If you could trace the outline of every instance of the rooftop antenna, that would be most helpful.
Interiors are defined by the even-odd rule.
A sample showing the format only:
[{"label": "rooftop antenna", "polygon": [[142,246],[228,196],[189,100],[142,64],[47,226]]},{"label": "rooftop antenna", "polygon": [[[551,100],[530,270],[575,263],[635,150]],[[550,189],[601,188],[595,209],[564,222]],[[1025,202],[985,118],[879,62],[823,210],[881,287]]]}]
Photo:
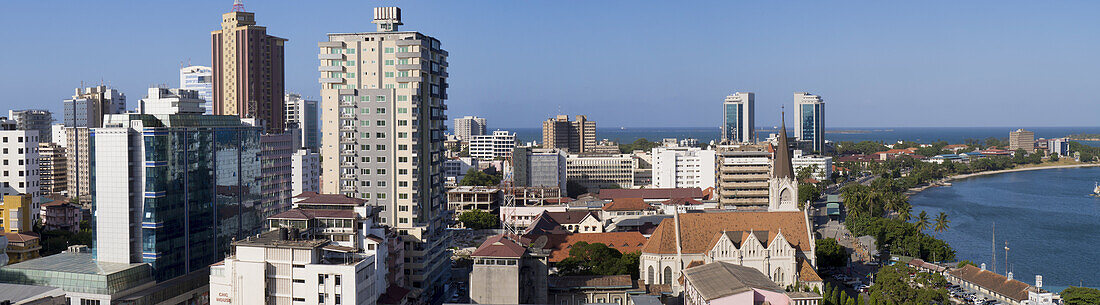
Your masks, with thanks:
[{"label": "rooftop antenna", "polygon": [[241,0],[234,0],[234,3],[232,7],[231,12],[245,12],[244,6]]}]

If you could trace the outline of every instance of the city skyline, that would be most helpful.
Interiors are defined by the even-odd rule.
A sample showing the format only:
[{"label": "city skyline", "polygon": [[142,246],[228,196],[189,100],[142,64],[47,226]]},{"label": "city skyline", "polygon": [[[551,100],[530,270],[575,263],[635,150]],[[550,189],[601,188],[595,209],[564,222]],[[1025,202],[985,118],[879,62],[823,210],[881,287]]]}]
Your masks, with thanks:
[{"label": "city skyline", "polygon": [[[716,100],[736,91],[757,92],[758,126],[778,125],[780,106],[788,106],[791,92],[813,92],[831,100],[827,127],[1090,126],[1092,111],[1064,111],[1090,107],[1094,102],[1088,85],[1100,79],[1089,72],[1100,64],[1091,58],[1100,45],[1080,38],[1100,35],[1100,29],[1088,25],[1096,4],[947,3],[892,6],[874,3],[818,4],[814,3],[752,4],[715,2],[697,3],[661,3],[609,2],[560,7],[549,3],[435,3],[407,2],[367,3],[339,2],[318,6],[302,6],[292,2],[245,2],[245,9],[262,16],[258,21],[289,41],[286,47],[287,91],[317,97],[316,45],[330,30],[371,30],[369,20],[352,13],[378,5],[398,5],[419,13],[406,16],[412,30],[433,29],[456,55],[451,72],[458,76],[452,86],[449,114],[485,116],[495,126],[530,126],[556,114],[585,114],[607,126],[653,126],[686,127],[718,126],[721,121]],[[180,65],[209,65],[209,32],[216,29],[217,16],[230,10],[229,0],[180,3],[12,3],[0,24],[10,28],[29,23],[36,10],[51,11],[50,24],[8,33],[9,39],[38,46],[0,51],[5,61],[3,88],[12,93],[8,108],[46,108],[60,114],[57,102],[82,82],[87,86],[102,81],[129,95],[139,94],[152,84],[165,83],[174,88]],[[52,41],[46,33],[66,28],[108,29],[92,34]],[[649,44],[649,40],[672,35],[701,44]],[[326,23],[302,23],[313,16],[333,16],[333,5],[350,8]],[[112,45],[61,56],[70,45]],[[1043,92],[1048,103],[1035,103],[1017,88]],[[53,65],[66,65],[69,73],[47,75],[56,81],[40,82]],[[515,66],[539,79],[500,76],[516,73]],[[79,17],[87,11],[98,11],[102,18],[90,19]],[[502,37],[511,37],[508,44],[484,48]],[[567,45],[545,37],[571,37]],[[741,16],[736,23],[726,23],[729,14]],[[679,16],[670,22],[659,17],[670,13]],[[174,14],[135,14],[142,11]],[[1058,121],[1042,119],[1058,115]],[[655,122],[659,112],[664,123]],[[669,75],[687,76],[670,80]]]}]

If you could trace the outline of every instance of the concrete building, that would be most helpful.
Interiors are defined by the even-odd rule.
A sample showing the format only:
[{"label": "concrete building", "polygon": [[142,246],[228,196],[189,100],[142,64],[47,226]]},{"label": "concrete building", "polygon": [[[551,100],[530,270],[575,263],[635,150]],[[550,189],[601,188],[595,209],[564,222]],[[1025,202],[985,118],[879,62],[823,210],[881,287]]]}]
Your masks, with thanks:
[{"label": "concrete building", "polygon": [[287,130],[296,129],[300,130],[301,136],[300,142],[302,147],[315,151],[319,150],[320,146],[319,135],[319,121],[318,102],[314,100],[303,99],[299,94],[293,93],[289,93],[285,95],[286,121]]},{"label": "concrete building", "polygon": [[125,113],[126,109],[126,96],[117,90],[101,85],[100,86],[81,88],[76,88],[74,94],[71,99],[64,100],[63,104],[64,108],[64,123],[66,127],[79,127],[94,128],[101,127],[103,116],[109,114],[118,114]]},{"label": "concrete building", "polygon": [[755,94],[751,92],[736,92],[726,97],[723,103],[723,118],[722,135],[721,139],[723,143],[731,144],[756,142],[754,115],[754,100]]},{"label": "concrete building", "polygon": [[260,173],[261,189],[263,190],[259,209],[263,218],[285,211],[291,207],[291,197],[295,196],[293,188],[294,181],[293,158],[297,150],[295,135],[291,133],[282,133],[280,134],[264,134],[260,136],[261,151],[259,160],[261,166]]},{"label": "concrete building", "polygon": [[21,194],[15,195],[3,195],[2,201],[0,207],[0,232],[15,233],[32,233],[34,220],[32,199],[31,195]]},{"label": "concrete building", "polygon": [[66,148],[65,152],[66,162],[66,193],[69,198],[77,198],[82,205],[89,207],[92,201],[91,194],[91,149],[90,128],[86,127],[65,127]]},{"label": "concrete building", "polygon": [[740,207],[765,207],[768,203],[768,182],[771,169],[771,155],[768,144],[761,145],[722,145],[718,147],[718,195],[719,205],[725,207],[735,206]]},{"label": "concrete building", "polygon": [[474,116],[465,116],[463,117],[454,119],[454,135],[458,137],[461,140],[466,141],[470,141],[472,137],[486,134],[486,119]]},{"label": "concrete building", "polygon": [[633,281],[630,275],[577,275],[575,276],[554,276],[549,278],[548,283],[550,304],[572,305],[595,304],[606,304],[629,305],[631,301],[631,296],[645,295],[648,289],[639,285],[637,281]]},{"label": "concrete building", "polygon": [[548,304],[548,277],[547,255],[543,253],[535,253],[510,238],[500,235],[489,238],[471,254],[473,264],[469,282],[469,296],[472,303],[477,304]]},{"label": "concrete building", "polygon": [[61,198],[41,205],[43,224],[46,230],[63,230],[75,233],[80,232],[80,223],[83,217],[82,209],[78,206],[69,202],[66,198]]},{"label": "concrete building", "polygon": [[39,155],[40,192],[45,196],[62,196],[66,194],[67,190],[67,160],[65,148],[53,142],[40,142],[38,151]]},{"label": "concrete building", "polygon": [[1018,129],[1009,133],[1009,146],[1007,150],[1014,151],[1022,149],[1030,153],[1035,153],[1035,141],[1034,132],[1022,129]]},{"label": "concrete building", "polygon": [[188,113],[201,114],[205,112],[203,105],[206,101],[200,98],[198,91],[187,89],[177,89],[154,87],[156,88],[149,88],[147,96],[139,101],[138,114],[169,114]]},{"label": "concrete building", "polygon": [[364,253],[356,253],[358,249],[353,247],[340,246],[327,239],[305,239],[289,234],[286,228],[267,232],[233,243],[234,255],[211,267],[210,284],[211,304],[229,305],[234,304],[288,304],[301,303],[330,305],[353,304],[375,304],[386,289],[384,251],[377,255],[377,250]]},{"label": "concrete building", "polygon": [[696,187],[704,189],[715,187],[717,179],[716,174],[716,150],[705,150],[695,147],[657,147],[652,150],[652,183],[655,188],[683,188]]},{"label": "concrete building", "polygon": [[43,194],[40,187],[40,161],[38,152],[39,144],[38,130],[24,130],[14,129],[15,125],[12,121],[0,118],[0,196],[26,194],[31,197],[31,222],[38,217],[39,206]]},{"label": "concrete building", "polygon": [[406,270],[411,287],[410,301],[431,300],[437,294],[443,293],[443,285],[449,275],[450,258],[446,247],[450,236],[444,231],[447,214],[442,173],[444,135],[446,115],[448,52],[440,48],[440,40],[417,32],[397,30],[402,25],[399,7],[384,7],[374,9],[375,32],[343,33],[328,34],[328,40],[318,43],[319,48],[322,118],[322,193],[339,194],[369,200],[370,204],[385,207],[380,221],[400,232],[408,251]]},{"label": "concrete building", "polygon": [[39,139],[40,142],[52,142],[52,125],[54,120],[51,112],[47,110],[35,109],[29,109],[27,110],[9,110],[8,114],[8,118],[15,121],[16,125],[15,129],[22,130],[34,130],[38,131]]},{"label": "concrete building", "polygon": [[268,35],[265,27],[256,25],[254,13],[244,11],[243,5],[235,5],[231,12],[223,14],[220,29],[211,32],[212,83],[214,115],[234,115],[243,118],[254,118],[258,126],[262,127],[266,133],[280,133],[285,130],[284,77],[284,46],[286,39]]},{"label": "concrete building", "polygon": [[67,147],[66,126],[62,123],[59,123],[51,125],[51,142],[63,148]]},{"label": "concrete building", "polygon": [[305,192],[309,192],[320,193],[320,182],[321,172],[320,157],[319,153],[303,148],[297,150],[292,157],[291,162],[292,174],[291,172],[292,182],[292,195],[296,196]]},{"label": "concrete building", "polygon": [[1056,138],[1047,140],[1047,148],[1050,154],[1053,155],[1057,154],[1057,155],[1065,157],[1070,155],[1069,146],[1069,142],[1070,142],[1068,138]]},{"label": "concrete building", "polygon": [[449,180],[454,179],[456,183],[462,180],[470,169],[477,169],[479,165],[478,159],[470,157],[460,157],[456,158],[452,158],[444,161],[443,170],[443,176]]},{"label": "concrete building", "polygon": [[459,217],[462,213],[475,210],[483,211],[498,215],[501,204],[503,200],[503,190],[496,188],[477,186],[461,186],[447,191],[448,208],[453,214],[453,220],[456,225],[460,225]]},{"label": "concrete building", "polygon": [[770,211],[766,212],[733,212],[676,214],[674,218],[663,220],[650,237],[642,251],[640,258],[640,276],[646,284],[669,284],[675,292],[683,291],[684,287],[678,280],[682,275],[686,265],[713,263],[719,261],[753,268],[768,276],[771,281],[782,287],[798,284],[821,287],[822,280],[815,270],[816,263],[814,236],[806,213],[801,211],[781,212]]},{"label": "concrete building", "polygon": [[516,146],[516,134],[512,132],[498,130],[489,135],[483,135],[471,136],[469,139],[469,152],[471,157],[478,158],[484,160],[490,160],[510,157]]},{"label": "concrete building", "polygon": [[515,148],[512,154],[513,184],[518,187],[557,187],[562,194],[568,194],[567,185],[567,156],[564,151],[555,149],[536,149],[528,147]]},{"label": "concrete building", "polygon": [[722,305],[745,304],[764,304],[817,305],[822,299],[820,295],[809,293],[787,292],[768,277],[757,269],[719,261],[690,268],[684,270],[684,305]]},{"label": "concrete building", "polygon": [[261,157],[260,128],[245,125],[235,116],[206,116],[199,113],[178,114],[126,114],[105,116],[105,127],[95,129],[92,138],[96,166],[91,169],[95,178],[94,206],[97,259],[102,262],[126,264],[144,262],[152,267],[154,279],[163,281],[201,270],[222,259],[229,250],[229,242],[256,233],[262,226],[262,199],[264,182],[261,178]]},{"label": "concrete building", "polygon": [[204,114],[213,115],[213,71],[211,67],[203,66],[188,66],[180,68],[179,75],[180,77],[179,88],[197,91],[200,99],[204,101],[203,106],[205,110]]},{"label": "concrete building", "polygon": [[804,92],[796,92],[794,95],[794,104],[798,120],[798,124],[795,129],[797,138],[799,142],[808,143],[807,148],[814,152],[823,153],[825,140],[824,119],[824,103],[821,97]]},{"label": "concrete building", "polygon": [[796,174],[800,172],[805,168],[811,168],[814,170],[811,176],[812,178],[820,181],[824,181],[831,178],[833,172],[832,168],[833,162],[833,158],[829,156],[813,155],[797,155],[791,159],[794,170]]},{"label": "concrete building", "polygon": [[566,150],[569,153],[577,154],[581,153],[592,152],[597,145],[596,138],[596,122],[587,120],[585,115],[577,115],[574,121],[569,121],[568,115],[559,115],[543,122],[543,130],[542,137],[543,143],[542,148]]},{"label": "concrete building", "polygon": [[587,192],[593,192],[601,188],[617,187],[624,188],[633,188],[635,180],[634,176],[638,161],[628,154],[614,155],[577,155],[571,154],[566,157],[567,174],[568,180],[576,182],[587,189]]}]

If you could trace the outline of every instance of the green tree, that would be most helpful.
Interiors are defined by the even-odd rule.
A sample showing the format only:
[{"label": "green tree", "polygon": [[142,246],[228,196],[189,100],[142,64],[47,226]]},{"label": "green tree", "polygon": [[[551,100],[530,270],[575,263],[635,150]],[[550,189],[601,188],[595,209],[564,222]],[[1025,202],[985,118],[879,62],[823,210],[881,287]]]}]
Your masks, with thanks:
[{"label": "green tree", "polygon": [[1050,155],[1049,160],[1051,162],[1055,162],[1059,161],[1059,155],[1055,153],[1054,153]]},{"label": "green tree", "polygon": [[800,183],[798,189],[799,196],[798,205],[800,209],[803,209],[806,202],[813,202],[819,199],[821,191],[816,185],[807,183]]},{"label": "green tree", "polygon": [[961,268],[967,265],[972,265],[970,266],[978,267],[978,265],[973,262],[969,260],[962,260],[957,263],[956,268]]},{"label": "green tree", "polygon": [[1060,293],[1065,305],[1075,305],[1096,304],[1100,304],[1100,290],[1091,288],[1070,286]]},{"label": "green tree", "polygon": [[467,172],[463,179],[459,183],[460,186],[498,186],[503,176],[494,170],[492,174],[476,170],[471,168]]},{"label": "green tree", "polygon": [[480,210],[470,210],[459,215],[459,221],[462,222],[463,226],[467,228],[477,230],[499,228],[499,220],[496,214]]},{"label": "green tree", "polygon": [[915,221],[916,229],[921,232],[922,232],[928,228],[930,224],[930,220],[928,215],[925,211],[921,211],[917,218],[916,223]]},{"label": "green tree", "polygon": [[636,252],[625,254],[602,243],[589,243],[581,241],[573,244],[570,249],[569,256],[557,264],[559,274],[566,275],[620,275],[627,274],[636,280],[639,275],[638,265],[640,257],[640,252]]},{"label": "green tree", "polygon": [[947,219],[947,214],[941,211],[936,218],[933,226],[934,230],[937,234],[941,232],[946,231],[950,226],[950,220]]},{"label": "green tree", "polygon": [[848,259],[849,256],[844,248],[838,244],[837,240],[833,238],[824,238],[815,240],[815,253],[818,260],[819,267],[842,267],[847,265]]}]

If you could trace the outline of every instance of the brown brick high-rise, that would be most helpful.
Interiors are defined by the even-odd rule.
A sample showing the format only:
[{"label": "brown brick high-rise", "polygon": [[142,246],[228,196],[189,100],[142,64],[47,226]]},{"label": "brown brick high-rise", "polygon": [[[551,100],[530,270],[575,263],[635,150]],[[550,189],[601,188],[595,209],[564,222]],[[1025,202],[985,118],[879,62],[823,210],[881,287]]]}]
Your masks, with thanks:
[{"label": "brown brick high-rise", "polygon": [[222,15],[221,29],[211,32],[213,81],[213,113],[219,115],[237,115],[242,118],[254,118],[257,125],[263,126],[266,133],[282,133],[285,129],[284,78],[284,44],[286,39],[268,35],[265,27],[256,25],[253,12],[234,11]]}]

